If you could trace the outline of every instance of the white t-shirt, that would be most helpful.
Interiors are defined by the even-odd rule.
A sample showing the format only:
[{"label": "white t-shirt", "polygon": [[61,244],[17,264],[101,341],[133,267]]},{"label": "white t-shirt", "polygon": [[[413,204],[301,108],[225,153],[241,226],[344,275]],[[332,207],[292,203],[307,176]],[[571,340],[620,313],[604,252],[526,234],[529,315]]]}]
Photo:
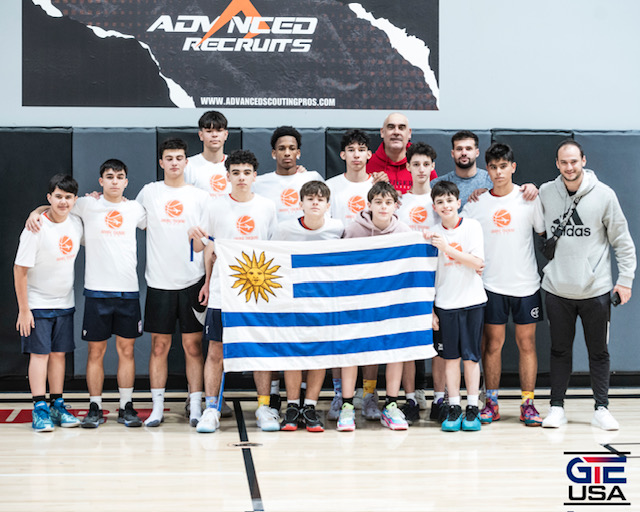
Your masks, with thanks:
[{"label": "white t-shirt", "polygon": [[92,197],[82,197],[77,200],[72,211],[82,219],[85,229],[84,240],[86,252],[85,275],[84,286],[87,290],[107,292],[137,292],[139,288],[137,274],[137,253],[136,228],[144,229],[146,225],[146,213],[141,204],[136,201],[122,201],[118,203],[111,203],[102,196],[97,200]]},{"label": "white t-shirt", "polygon": [[[436,290],[435,305],[442,309],[456,309],[483,304],[488,300],[481,277],[471,268],[453,259],[439,251],[435,285]],[[432,231],[443,235],[449,244],[464,252],[484,259],[482,228],[476,220],[469,218],[463,218],[455,229],[446,229],[439,223],[432,227]]]},{"label": "white t-shirt", "polygon": [[[222,196],[210,202],[207,223],[208,233],[216,239],[253,240],[266,240],[271,239],[277,227],[276,207],[272,201],[255,193],[253,198],[246,202],[239,202],[232,199],[230,195]],[[221,297],[218,265],[215,261],[210,281],[208,308],[221,309]]]},{"label": "white t-shirt", "polygon": [[224,163],[227,157],[225,154],[222,161],[218,163],[213,163],[205,159],[202,153],[189,157],[184,173],[185,182],[203,190],[209,193],[211,197],[218,197],[227,194],[231,192],[231,186],[227,179],[227,170]]},{"label": "white t-shirt", "polygon": [[207,210],[210,199],[207,193],[191,185],[185,185],[181,187],[170,187],[161,181],[145,185],[136,199],[147,211],[147,242],[145,278],[149,287],[167,290],[182,290],[194,284],[204,275],[202,253],[195,253],[192,262],[190,258],[191,253],[187,230],[194,226],[206,226]]},{"label": "white t-shirt", "polygon": [[344,231],[344,225],[339,219],[329,218],[325,218],[324,224],[321,228],[314,230],[304,227],[301,222],[301,218],[296,219],[289,219],[280,223],[273,238],[274,240],[293,241],[302,241],[325,240],[341,238]]},{"label": "white t-shirt", "polygon": [[353,221],[358,214],[366,208],[367,199],[367,195],[374,182],[370,174],[367,180],[360,182],[352,182],[347,179],[344,173],[328,179],[326,183],[331,192],[330,203],[330,210],[332,218],[341,220],[345,227]]},{"label": "white t-shirt", "polygon": [[545,229],[544,220],[540,198],[530,201],[525,201],[517,185],[512,192],[505,196],[500,197],[494,196],[489,192],[482,194],[477,202],[469,202],[464,206],[463,215],[479,220],[483,230],[485,245],[485,269],[482,276],[486,289],[494,293],[517,297],[531,296],[540,288],[540,282],[535,255],[532,229],[541,234]]},{"label": "white t-shirt", "polygon": [[418,195],[408,192],[401,197],[401,207],[397,210],[397,215],[400,221],[408,225],[412,230],[421,231],[425,229],[429,229],[434,225],[439,222],[439,218],[433,209],[431,194],[426,194]]},{"label": "white t-shirt", "polygon": [[303,184],[310,181],[324,181],[320,174],[315,171],[309,171],[302,173],[298,173],[291,175],[278,175],[275,171],[258,177],[253,187],[254,192],[274,202],[276,206],[276,211],[279,222],[291,218],[298,218],[302,211],[299,205],[300,197],[299,192]]},{"label": "white t-shirt", "polygon": [[38,233],[33,233],[25,229],[21,234],[15,264],[27,268],[27,279],[28,301],[30,309],[67,309],[75,306],[73,287],[74,283],[74,264],[82,241],[83,231],[82,221],[76,216],[71,214],[62,222],[54,224],[45,213],[41,216],[43,225]]}]

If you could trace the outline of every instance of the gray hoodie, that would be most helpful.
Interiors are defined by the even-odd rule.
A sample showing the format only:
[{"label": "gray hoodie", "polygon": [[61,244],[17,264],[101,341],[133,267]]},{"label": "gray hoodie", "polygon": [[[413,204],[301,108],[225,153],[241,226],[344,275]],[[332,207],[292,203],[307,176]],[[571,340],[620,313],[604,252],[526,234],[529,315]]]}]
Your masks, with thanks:
[{"label": "gray hoodie", "polygon": [[569,195],[561,176],[541,186],[539,195],[543,206],[547,237],[551,236],[554,228],[559,225],[563,215],[569,209],[575,197],[581,197],[578,205],[557,242],[555,256],[543,269],[542,288],[555,295],[570,299],[584,299],[596,297],[610,292],[613,288],[611,268],[610,245],[614,250],[619,273],[617,284],[631,288],[636,268],[635,247],[630,235],[626,219],[622,211],[615,193],[611,188],[599,181],[593,171],[584,168],[584,177],[578,190],[574,196]]},{"label": "gray hoodie", "polygon": [[405,224],[397,219],[399,218],[394,213],[392,216],[391,221],[389,226],[382,231],[373,224],[371,211],[366,210],[360,212],[351,223],[347,225],[343,238],[352,238],[383,235],[394,233],[410,232],[412,230]]}]

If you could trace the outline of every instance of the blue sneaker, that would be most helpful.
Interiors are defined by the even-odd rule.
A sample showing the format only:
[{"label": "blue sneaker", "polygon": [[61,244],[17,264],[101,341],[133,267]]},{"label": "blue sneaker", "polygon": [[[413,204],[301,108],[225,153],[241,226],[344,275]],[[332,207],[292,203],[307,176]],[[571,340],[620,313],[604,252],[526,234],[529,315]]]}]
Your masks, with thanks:
[{"label": "blue sneaker", "polygon": [[46,402],[41,401],[36,403],[32,412],[32,428],[37,432],[50,432],[54,430],[54,425],[51,420],[49,407],[47,406]]},{"label": "blue sneaker", "polygon": [[462,410],[460,405],[450,405],[447,414],[446,418],[442,424],[442,431],[453,432],[461,430],[462,418]]},{"label": "blue sneaker", "polygon": [[481,430],[481,423],[480,414],[479,410],[477,406],[472,406],[468,405],[466,408],[464,420],[463,418],[462,423],[462,431],[477,431]]},{"label": "blue sneaker", "polygon": [[80,420],[67,411],[66,406],[62,398],[57,398],[51,408],[50,413],[52,424],[66,428],[76,427],[82,424]]}]

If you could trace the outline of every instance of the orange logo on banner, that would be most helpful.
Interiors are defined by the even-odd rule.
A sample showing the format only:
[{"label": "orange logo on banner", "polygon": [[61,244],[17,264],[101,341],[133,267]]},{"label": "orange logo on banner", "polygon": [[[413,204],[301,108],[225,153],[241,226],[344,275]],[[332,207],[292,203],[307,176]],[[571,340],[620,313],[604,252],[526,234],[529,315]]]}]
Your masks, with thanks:
[{"label": "orange logo on banner", "polygon": [[[200,45],[231,20],[235,16],[242,12],[247,17],[261,17],[261,15],[253,5],[250,0],[232,0],[211,28],[205,35],[197,45]],[[262,30],[268,29],[270,27],[263,21],[261,21],[258,28]],[[247,33],[245,38],[249,39],[258,35],[257,33]]]},{"label": "orange logo on banner", "polygon": [[365,209],[365,203],[364,199],[360,196],[354,196],[349,199],[348,204],[348,209],[353,213],[358,213]]},{"label": "orange logo on banner", "polygon": [[[460,244],[454,242],[449,244],[453,249],[460,251],[462,251],[462,248]],[[450,260],[454,260],[448,254],[447,257]]]},{"label": "orange logo on banner", "polygon": [[418,206],[411,209],[409,213],[410,220],[415,224],[421,224],[426,221],[428,216],[427,211],[424,207]]},{"label": "orange logo on banner", "polygon": [[502,209],[497,211],[493,215],[493,219],[494,224],[498,227],[505,227],[509,225],[511,221],[511,214],[507,211]]},{"label": "orange logo on banner", "polygon": [[220,192],[224,191],[227,185],[227,180],[223,175],[215,174],[210,178],[210,185],[211,189],[215,192]]},{"label": "orange logo on banner", "polygon": [[105,217],[105,222],[108,228],[112,229],[116,229],[120,227],[123,223],[123,217],[119,212],[115,210],[110,210]]},{"label": "orange logo on banner", "polygon": [[60,238],[59,243],[59,248],[62,254],[66,255],[72,252],[73,248],[73,244],[72,240],[68,237],[64,236]]},{"label": "orange logo on banner", "polygon": [[299,201],[299,197],[298,193],[293,189],[285,189],[281,194],[281,200],[282,204],[289,207],[296,206]]},{"label": "orange logo on banner", "polygon": [[237,220],[236,225],[237,229],[241,234],[246,235],[251,233],[255,228],[255,223],[253,219],[249,216],[242,216]]},{"label": "orange logo on banner", "polygon": [[184,209],[183,205],[180,201],[176,200],[172,200],[167,202],[165,206],[165,211],[168,216],[173,218],[178,217],[182,214]]}]

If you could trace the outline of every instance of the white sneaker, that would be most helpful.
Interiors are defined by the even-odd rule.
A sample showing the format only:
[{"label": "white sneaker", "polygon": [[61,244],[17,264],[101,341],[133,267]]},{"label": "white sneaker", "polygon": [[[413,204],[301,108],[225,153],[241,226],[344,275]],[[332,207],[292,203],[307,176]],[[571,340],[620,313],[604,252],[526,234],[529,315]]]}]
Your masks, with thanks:
[{"label": "white sneaker", "polygon": [[280,418],[278,413],[276,409],[273,409],[266,405],[261,405],[256,411],[255,416],[256,414],[257,426],[263,431],[280,431]]},{"label": "white sneaker", "polygon": [[426,391],[423,389],[418,389],[415,391],[415,395],[416,401],[419,406],[420,410],[426,410],[429,406],[429,404],[426,397]]},{"label": "white sneaker", "polygon": [[603,406],[599,406],[594,412],[594,414],[591,423],[592,426],[600,428],[603,430],[610,431],[619,430],[619,424],[612,415],[607,408]]},{"label": "white sneaker", "polygon": [[567,424],[567,419],[565,415],[564,408],[559,406],[551,406],[548,414],[545,418],[542,423],[542,427],[547,428],[558,428],[562,425]]},{"label": "white sneaker", "polygon": [[206,408],[201,417],[197,425],[196,430],[199,433],[214,433],[219,427],[220,412],[215,408]]},{"label": "white sneaker", "polygon": [[377,392],[372,394],[371,393],[366,396],[363,401],[362,416],[367,420],[371,421],[375,421],[380,420],[381,416],[381,412],[378,406],[378,401],[379,401]]},{"label": "white sneaker", "polygon": [[363,392],[364,394],[363,388],[357,388],[354,395],[353,400],[353,404],[355,409],[360,411],[363,407]]}]

